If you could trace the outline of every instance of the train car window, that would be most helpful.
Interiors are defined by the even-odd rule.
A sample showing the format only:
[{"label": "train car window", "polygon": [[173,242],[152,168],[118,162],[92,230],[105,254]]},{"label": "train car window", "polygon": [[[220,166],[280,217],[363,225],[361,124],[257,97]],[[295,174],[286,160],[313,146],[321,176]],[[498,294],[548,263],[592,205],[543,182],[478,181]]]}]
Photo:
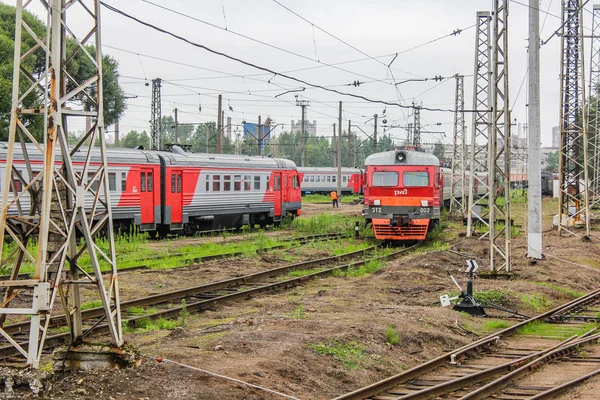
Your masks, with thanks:
[{"label": "train car window", "polygon": [[[171,174],[171,193],[176,193],[176,176],[175,174]],[[207,184],[208,186],[208,183]]]},{"label": "train car window", "polygon": [[224,188],[224,191],[231,191],[231,175],[224,175],[223,180],[224,180],[223,184]]},{"label": "train car window", "polygon": [[[23,188],[22,181],[16,176],[19,176],[13,173],[13,182],[16,192],[21,192]],[[19,174],[22,174],[22,171],[18,171]]]},{"label": "train car window", "polygon": [[260,176],[254,176],[254,190],[259,191],[260,191]]},{"label": "train car window", "polygon": [[293,176],[292,179],[292,185],[294,189],[295,189],[299,187],[298,176]]},{"label": "train car window", "polygon": [[326,178],[328,183],[331,182],[331,176],[327,176]]},{"label": "train car window", "polygon": [[[94,179],[91,185],[92,190],[97,191],[98,187],[98,180],[96,179],[95,181]],[[94,177],[95,173],[90,173],[92,172],[88,173],[88,182],[91,182]]]},{"label": "train car window", "polygon": [[314,182],[314,176],[311,175],[310,178],[310,182]]},{"label": "train car window", "polygon": [[140,191],[142,192],[146,192],[146,174],[145,172],[141,172],[140,185]]},{"label": "train car window", "polygon": [[372,186],[377,187],[391,187],[398,186],[398,172],[392,171],[386,171],[384,172],[374,172],[372,176]]},{"label": "train car window", "polygon": [[241,191],[241,175],[234,175],[234,191]]},{"label": "train car window", "polygon": [[181,193],[182,191],[182,178],[181,174],[178,174],[177,177],[177,193]]},{"label": "train car window", "polygon": [[425,171],[423,172],[404,172],[403,177],[403,182],[405,187],[411,187],[409,186],[418,187],[424,187],[429,186],[429,173]]},{"label": "train car window", "polygon": [[126,192],[127,187],[126,186],[126,173],[122,172],[124,173],[121,173],[121,190],[122,192]]},{"label": "train car window", "polygon": [[244,178],[244,190],[247,191],[251,191],[252,187],[252,177],[249,175],[245,175]]},{"label": "train car window", "polygon": [[332,176],[332,183],[335,183],[337,180],[337,176],[333,175],[335,176]]},{"label": "train car window", "polygon": [[276,191],[280,191],[281,189],[281,178],[280,176],[276,176],[274,180],[274,190]]},{"label": "train car window", "polygon": [[114,173],[110,173],[108,174],[109,182],[109,190],[112,191],[116,191],[116,174]]},{"label": "train car window", "polygon": [[[268,176],[265,177],[266,187],[266,191],[269,191],[270,189],[270,177]],[[275,182],[275,177],[274,180]]]},{"label": "train car window", "polygon": [[153,190],[153,174],[152,172],[148,172],[147,175],[147,190],[148,192],[152,192]]},{"label": "train car window", "polygon": [[213,181],[212,190],[213,192],[218,191],[220,191],[220,175],[213,175]]},{"label": "train car window", "polygon": [[205,188],[206,187],[205,191],[208,192],[209,192],[210,184],[210,175],[206,175],[206,184]]}]

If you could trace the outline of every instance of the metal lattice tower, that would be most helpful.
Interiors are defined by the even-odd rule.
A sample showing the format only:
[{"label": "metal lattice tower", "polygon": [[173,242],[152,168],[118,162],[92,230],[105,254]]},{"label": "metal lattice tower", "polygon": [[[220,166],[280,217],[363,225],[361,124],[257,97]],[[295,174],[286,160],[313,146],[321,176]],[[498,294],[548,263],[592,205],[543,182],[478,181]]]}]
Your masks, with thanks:
[{"label": "metal lattice tower", "polygon": [[600,103],[599,99],[600,93],[600,5],[594,5],[593,10],[590,67],[590,76],[588,112],[589,121],[587,130],[589,139],[588,156],[590,175],[590,183],[589,188],[591,193],[590,204],[590,210],[597,207],[600,203]]},{"label": "metal lattice tower", "polygon": [[413,136],[414,128],[413,123],[408,123],[407,126],[407,146],[411,146],[413,142]]},{"label": "metal lattice tower", "polygon": [[[509,0],[494,0],[494,6],[492,46],[492,113],[490,137],[488,143],[489,210],[490,267],[492,271],[499,271],[503,269],[508,272],[511,268],[510,242],[511,238],[510,191],[510,158],[511,129],[509,99],[508,61],[508,8]],[[505,204],[500,204],[503,197]],[[497,227],[497,223],[502,226]]]},{"label": "metal lattice tower", "polygon": [[[477,33],[476,31],[473,100],[473,114],[468,169],[469,188],[467,210],[467,236],[471,237],[475,223],[489,227],[488,220],[489,182],[488,178],[487,147],[489,135],[491,112],[491,104],[490,85],[492,72],[490,67],[491,57],[490,32],[491,17],[489,12],[478,12],[476,18]],[[475,197],[475,190],[483,195]]]},{"label": "metal lattice tower", "polygon": [[162,129],[161,106],[161,78],[157,78],[152,80],[152,100],[151,109],[151,148],[154,150],[161,150],[163,146],[162,139]]},{"label": "metal lattice tower", "polygon": [[581,20],[582,16],[580,0],[563,0],[562,7],[562,14],[563,28],[561,43],[562,56],[561,61],[561,145],[559,159],[559,217],[558,229],[559,235],[564,231],[574,234],[571,226],[586,224],[586,234],[589,235],[588,193],[587,189],[588,175],[587,133],[583,122],[586,118],[585,95],[585,83],[583,60],[583,32]]},{"label": "metal lattice tower", "polygon": [[[103,122],[102,67],[100,24],[100,1],[94,1],[91,7],[78,1],[54,0],[42,3],[17,0],[14,57],[12,107],[6,165],[2,187],[2,217],[0,221],[0,255],[7,234],[16,246],[3,257],[0,266],[12,268],[11,277],[1,285],[6,288],[0,310],[2,325],[0,329],[1,339],[18,350],[32,367],[38,367],[56,300],[60,299],[74,341],[83,337],[87,328],[81,318],[80,285],[95,286],[103,309],[103,324],[107,325],[113,344],[121,346],[122,340],[119,294],[111,212],[110,203],[105,134]],[[48,30],[38,37],[25,20],[23,13],[33,7],[45,7]],[[14,315],[30,315],[30,330],[28,343],[16,338],[4,321]],[[92,128],[69,145],[68,126],[69,120],[93,118]],[[74,60],[89,64],[92,75],[79,80],[66,71]],[[23,279],[18,275],[25,263],[36,266],[33,278]],[[108,267],[113,274],[108,280],[102,278],[100,267]],[[70,28],[67,12],[77,17],[77,29]],[[80,262],[87,257],[93,272],[84,271]],[[101,234],[106,243],[100,248],[94,241]],[[66,46],[67,37],[78,42],[78,46]],[[81,32],[85,26],[85,31],[77,38],[73,32]],[[34,57],[47,63],[36,63]],[[95,299],[87,294],[86,301]]]},{"label": "metal lattice tower", "polygon": [[[453,142],[452,171],[452,187],[450,207],[450,212],[457,211],[464,214],[466,210],[466,192],[462,189],[466,187],[465,157],[466,158],[466,136],[464,105],[464,77],[460,75],[456,75],[455,108]],[[460,193],[460,197],[455,196],[456,193]]]},{"label": "metal lattice tower", "polygon": [[412,140],[413,138],[412,144],[416,150],[419,150],[421,146],[421,122],[420,113],[422,104],[416,104],[413,102],[414,117],[413,124],[413,131]]}]

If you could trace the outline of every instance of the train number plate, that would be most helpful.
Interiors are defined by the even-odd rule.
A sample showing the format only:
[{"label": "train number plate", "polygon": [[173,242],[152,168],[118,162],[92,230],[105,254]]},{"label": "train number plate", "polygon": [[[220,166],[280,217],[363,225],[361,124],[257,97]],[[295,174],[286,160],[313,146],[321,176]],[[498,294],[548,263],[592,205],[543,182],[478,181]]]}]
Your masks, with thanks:
[{"label": "train number plate", "polygon": [[421,214],[425,214],[429,215],[432,214],[432,207],[420,207],[419,209],[419,213]]},{"label": "train number plate", "polygon": [[382,211],[381,207],[370,207],[370,212],[373,214],[378,214],[382,213]]}]

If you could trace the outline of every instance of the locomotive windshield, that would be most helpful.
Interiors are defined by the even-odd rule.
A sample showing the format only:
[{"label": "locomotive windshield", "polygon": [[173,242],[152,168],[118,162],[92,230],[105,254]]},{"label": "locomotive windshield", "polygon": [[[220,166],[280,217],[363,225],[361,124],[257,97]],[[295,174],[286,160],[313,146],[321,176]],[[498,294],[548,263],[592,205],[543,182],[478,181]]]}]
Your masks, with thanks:
[{"label": "locomotive windshield", "polygon": [[398,186],[398,172],[392,171],[387,171],[385,172],[374,172],[372,175],[372,186],[377,187],[394,187]]},{"label": "locomotive windshield", "polygon": [[429,172],[404,172],[403,177],[403,182],[405,187],[424,187],[429,186]]}]

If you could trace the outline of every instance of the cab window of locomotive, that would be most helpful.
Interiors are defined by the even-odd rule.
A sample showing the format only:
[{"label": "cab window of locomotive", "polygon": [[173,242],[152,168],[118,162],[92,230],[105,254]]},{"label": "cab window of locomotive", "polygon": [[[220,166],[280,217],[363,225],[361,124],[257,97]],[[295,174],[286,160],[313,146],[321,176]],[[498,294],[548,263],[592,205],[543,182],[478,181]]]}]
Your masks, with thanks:
[{"label": "cab window of locomotive", "polygon": [[146,174],[145,172],[141,172],[140,185],[140,190],[141,192],[145,192],[146,190]]},{"label": "cab window of locomotive", "polygon": [[177,193],[181,193],[182,191],[182,178],[181,174],[178,174],[177,177]]},{"label": "cab window of locomotive", "polygon": [[109,190],[112,191],[116,191],[116,174],[114,173],[110,173],[108,174],[109,182]]},{"label": "cab window of locomotive", "polygon": [[247,191],[251,191],[252,187],[252,177],[249,175],[245,175],[244,178],[244,190]]},{"label": "cab window of locomotive", "polygon": [[371,179],[372,181],[372,186],[377,187],[393,187],[398,186],[398,172],[392,171],[387,171],[383,172],[374,172]]},{"label": "cab window of locomotive", "polygon": [[153,190],[153,174],[152,172],[148,172],[147,175],[147,190],[148,192],[152,192]]},{"label": "cab window of locomotive", "polygon": [[295,189],[299,187],[298,181],[298,177],[297,176],[293,176],[292,181],[293,188]]},{"label": "cab window of locomotive", "polygon": [[260,176],[255,176],[253,177],[254,183],[254,190],[259,191],[260,191]]},{"label": "cab window of locomotive", "polygon": [[241,191],[241,175],[234,175],[234,191]]},{"label": "cab window of locomotive", "polygon": [[404,186],[407,187],[413,186],[414,187],[424,187],[429,186],[429,173],[425,171],[426,172],[404,172],[403,176]]},{"label": "cab window of locomotive", "polygon": [[[171,193],[176,193],[176,176],[175,174],[171,174]],[[208,179],[208,176],[207,177]],[[208,183],[207,184],[208,186]]]},{"label": "cab window of locomotive", "polygon": [[220,191],[220,175],[213,175],[213,184],[212,191]]},{"label": "cab window of locomotive", "polygon": [[231,175],[224,175],[224,191],[231,191]]},{"label": "cab window of locomotive", "polygon": [[127,189],[126,182],[126,173],[121,173],[121,190],[122,192],[126,192],[126,187]]}]

